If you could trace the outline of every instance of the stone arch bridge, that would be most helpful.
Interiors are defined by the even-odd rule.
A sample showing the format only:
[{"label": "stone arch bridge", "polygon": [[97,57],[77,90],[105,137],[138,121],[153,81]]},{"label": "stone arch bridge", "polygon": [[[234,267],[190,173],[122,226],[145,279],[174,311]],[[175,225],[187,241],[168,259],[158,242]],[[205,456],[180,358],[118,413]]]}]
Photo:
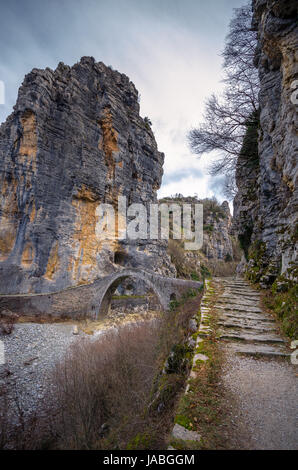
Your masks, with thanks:
[{"label": "stone arch bridge", "polygon": [[72,287],[59,292],[36,294],[24,294],[0,295],[0,311],[7,310],[25,316],[51,316],[55,318],[89,318],[96,319],[103,316],[107,313],[111,300],[113,294],[121,282],[128,278],[142,280],[156,295],[163,309],[168,310],[171,299],[179,299],[186,292],[190,289],[198,289],[202,287],[202,283],[197,281],[185,280],[160,276],[152,272],[146,271],[139,269],[123,269],[107,276],[98,279],[91,284],[83,285],[76,287]]}]

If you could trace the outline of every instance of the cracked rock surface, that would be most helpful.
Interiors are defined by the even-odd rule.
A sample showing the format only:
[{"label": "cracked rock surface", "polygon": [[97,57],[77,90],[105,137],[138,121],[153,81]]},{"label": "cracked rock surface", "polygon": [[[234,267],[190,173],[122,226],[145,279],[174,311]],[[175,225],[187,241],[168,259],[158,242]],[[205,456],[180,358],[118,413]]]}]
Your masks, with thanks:
[{"label": "cracked rock surface", "polygon": [[116,217],[115,230],[119,235],[124,226],[124,211],[118,211],[118,197],[126,197],[127,206],[136,203],[143,204],[148,210],[150,203],[157,203],[156,191],[160,187],[163,171],[164,154],[159,151],[150,125],[140,116],[139,95],[134,85],[127,76],[116,71],[91,57],[82,57],[80,61],[71,67],[60,62],[56,69],[34,69],[26,76],[20,89],[14,111],[0,127],[0,294],[54,292],[70,287],[92,282],[99,277],[112,273],[124,266],[137,267],[174,277],[176,273],[166,252],[167,240],[120,240],[100,231],[100,216],[99,207],[102,203],[111,205]]}]

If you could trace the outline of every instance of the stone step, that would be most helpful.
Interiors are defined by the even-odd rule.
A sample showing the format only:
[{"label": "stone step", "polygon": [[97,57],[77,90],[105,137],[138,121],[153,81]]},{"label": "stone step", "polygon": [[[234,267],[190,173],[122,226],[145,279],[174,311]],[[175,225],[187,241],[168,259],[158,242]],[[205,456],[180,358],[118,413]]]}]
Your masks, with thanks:
[{"label": "stone step", "polygon": [[256,322],[250,321],[252,322],[246,322],[245,320],[241,321],[237,321],[233,320],[231,321],[220,321],[219,320],[218,325],[228,329],[233,328],[238,328],[259,332],[275,332],[278,330],[277,329],[264,323],[263,324]]},{"label": "stone step", "polygon": [[231,293],[228,294],[221,297],[222,298],[226,299],[224,298],[230,299],[236,302],[242,302],[244,301],[253,303],[258,304],[260,301],[260,297],[244,295],[237,294],[235,295]]},{"label": "stone step", "polygon": [[254,294],[260,295],[260,291],[252,288],[248,285],[235,285],[229,284],[231,285],[226,285],[225,288],[227,290],[234,290],[239,291],[244,290],[242,291],[248,292]]},{"label": "stone step", "polygon": [[260,299],[260,295],[254,293],[244,292],[239,292],[229,291],[227,288],[224,293],[220,296],[223,297],[229,297],[231,296],[238,300],[240,300],[244,297],[256,299]]},{"label": "stone step", "polygon": [[273,358],[288,358],[291,354],[286,348],[278,346],[277,345],[273,347],[269,345],[261,344],[256,345],[256,344],[231,343],[230,343],[229,346],[234,352],[238,354],[256,357]]},{"label": "stone step", "polygon": [[245,282],[241,283],[235,282],[224,282],[224,286],[226,287],[235,288],[241,289],[243,287],[245,289],[249,289],[254,290],[252,289],[251,289],[250,285]]},{"label": "stone step", "polygon": [[222,304],[218,305],[218,303],[213,306],[217,309],[230,311],[241,312],[239,313],[243,312],[248,313],[246,312],[258,314],[263,314],[262,310],[260,308],[256,307],[251,307],[248,309],[247,307],[243,306],[241,308],[236,304]]},{"label": "stone step", "polygon": [[240,299],[244,299],[252,301],[260,301],[260,296],[253,294],[236,292],[234,291],[229,291],[231,292],[226,292],[223,297],[232,297],[238,300],[240,297]]},{"label": "stone step", "polygon": [[238,300],[233,297],[229,296],[231,297],[221,297],[216,301],[218,304],[225,305],[231,305],[237,307],[245,307],[260,308],[259,306],[259,302],[254,301],[253,303],[251,300],[244,299]]},{"label": "stone step", "polygon": [[[219,322],[220,325],[222,323],[223,327],[227,324],[231,324],[235,325],[236,328],[255,328],[256,330],[263,329],[266,331],[278,331],[275,324],[273,323],[258,321],[254,319],[250,320],[244,319],[244,318],[240,320],[236,318],[221,318]],[[230,328],[229,326],[226,327]]]},{"label": "stone step", "polygon": [[239,289],[243,288],[245,289],[249,289],[254,290],[252,289],[251,289],[250,285],[246,283],[238,284],[240,283],[224,283],[224,287],[229,288],[234,288]]},{"label": "stone step", "polygon": [[271,317],[267,316],[266,316],[261,312],[256,311],[240,310],[236,310],[233,308],[227,308],[229,309],[224,308],[216,307],[216,309],[220,317],[242,318],[247,318],[251,320],[256,319],[254,320],[258,320],[269,321],[274,322]]},{"label": "stone step", "polygon": [[225,286],[225,291],[233,291],[236,293],[243,293],[241,292],[251,295],[260,295],[260,292],[256,290],[252,289],[248,286]]},{"label": "stone step", "polygon": [[244,300],[248,302],[258,302],[260,301],[260,297],[256,296],[250,296],[243,294],[236,294],[228,293],[228,292],[224,294],[219,298],[226,299],[224,298],[231,299],[232,299],[237,302],[240,302]]},{"label": "stone step", "polygon": [[239,289],[237,290],[242,289],[247,290],[251,292],[259,293],[259,291],[248,284],[245,284],[229,283],[224,285],[224,287],[228,289],[228,288]]},{"label": "stone step", "polygon": [[220,328],[219,332],[222,346],[227,347],[236,353],[241,354],[259,357],[288,357],[290,354],[286,345],[286,341],[280,337],[276,323],[273,317],[269,314],[263,311],[260,305],[261,296],[258,291],[253,290],[246,281],[230,280],[219,280],[224,287],[224,291],[216,301],[214,306],[219,317],[218,323]]},{"label": "stone step", "polygon": [[258,305],[254,304],[248,304],[236,302],[228,302],[225,300],[218,299],[215,305],[217,306],[218,304],[224,307],[221,308],[232,308],[236,310],[246,310],[251,309],[251,311],[258,310],[259,312],[263,312],[262,311]]},{"label": "stone step", "polygon": [[242,311],[238,311],[233,309],[229,310],[230,309],[219,309],[219,318],[223,319],[227,318],[227,319],[231,318],[236,319],[243,319],[261,321],[269,323],[275,324],[275,322],[270,315],[266,316],[265,315],[265,314],[261,312]]},{"label": "stone step", "polygon": [[254,304],[259,304],[260,302],[260,297],[240,295],[239,294],[235,295],[230,294],[226,296],[221,297],[224,299],[229,299],[234,302],[239,302],[241,303],[245,301],[246,302]]},{"label": "stone step", "polygon": [[246,298],[241,298],[241,300],[235,298],[231,296],[229,297],[221,297],[218,301],[219,303],[229,305],[244,307],[253,308],[257,308],[262,311],[259,300],[253,300]]},{"label": "stone step", "polygon": [[232,340],[250,343],[253,342],[271,344],[285,344],[285,341],[280,337],[276,335],[272,334],[251,334],[247,331],[244,332],[240,330],[241,331],[234,330],[234,331],[230,329],[229,331],[220,331],[220,339],[225,340]]}]

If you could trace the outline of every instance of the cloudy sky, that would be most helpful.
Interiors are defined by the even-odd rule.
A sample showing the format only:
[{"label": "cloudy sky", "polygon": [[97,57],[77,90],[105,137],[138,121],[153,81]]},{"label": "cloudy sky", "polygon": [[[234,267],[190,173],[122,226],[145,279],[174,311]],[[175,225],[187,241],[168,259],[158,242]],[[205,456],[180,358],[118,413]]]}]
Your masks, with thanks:
[{"label": "cloudy sky", "polygon": [[25,74],[35,67],[42,68],[49,67],[55,69],[60,60],[71,66],[85,55],[89,55],[129,76],[141,94],[141,115],[150,117],[159,149],[166,154],[163,183],[158,195],[163,196],[179,193],[204,197],[216,196],[221,201],[220,181],[209,177],[207,171],[210,155],[199,159],[189,151],[186,137],[189,130],[201,121],[206,98],[213,92],[219,92],[222,88],[221,52],[224,45],[224,40],[234,8],[244,4],[246,0],[8,0],[0,2],[0,35],[1,43],[0,66],[0,78],[6,85],[6,104],[0,106],[0,122],[5,120],[16,100],[17,92]]}]

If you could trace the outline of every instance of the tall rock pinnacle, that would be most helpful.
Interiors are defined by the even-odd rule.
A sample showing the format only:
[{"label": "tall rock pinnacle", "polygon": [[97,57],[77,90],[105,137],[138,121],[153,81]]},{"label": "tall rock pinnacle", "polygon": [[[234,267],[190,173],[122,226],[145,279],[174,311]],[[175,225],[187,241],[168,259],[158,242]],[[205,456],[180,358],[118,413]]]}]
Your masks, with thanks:
[{"label": "tall rock pinnacle", "polygon": [[156,201],[156,191],[161,183],[164,155],[159,152],[151,129],[139,115],[138,91],[128,77],[89,57],[84,57],[72,67],[60,63],[55,71],[48,68],[44,70],[34,69],[25,78],[19,90],[17,102],[12,113],[0,129],[0,293],[50,292],[92,281],[117,269],[117,263],[133,266],[141,266],[165,273],[166,245],[157,241],[152,243],[110,241],[107,245],[100,242],[96,234],[96,209],[100,203],[109,203],[116,207],[119,194],[126,196],[128,204],[136,202],[146,204]]}]

